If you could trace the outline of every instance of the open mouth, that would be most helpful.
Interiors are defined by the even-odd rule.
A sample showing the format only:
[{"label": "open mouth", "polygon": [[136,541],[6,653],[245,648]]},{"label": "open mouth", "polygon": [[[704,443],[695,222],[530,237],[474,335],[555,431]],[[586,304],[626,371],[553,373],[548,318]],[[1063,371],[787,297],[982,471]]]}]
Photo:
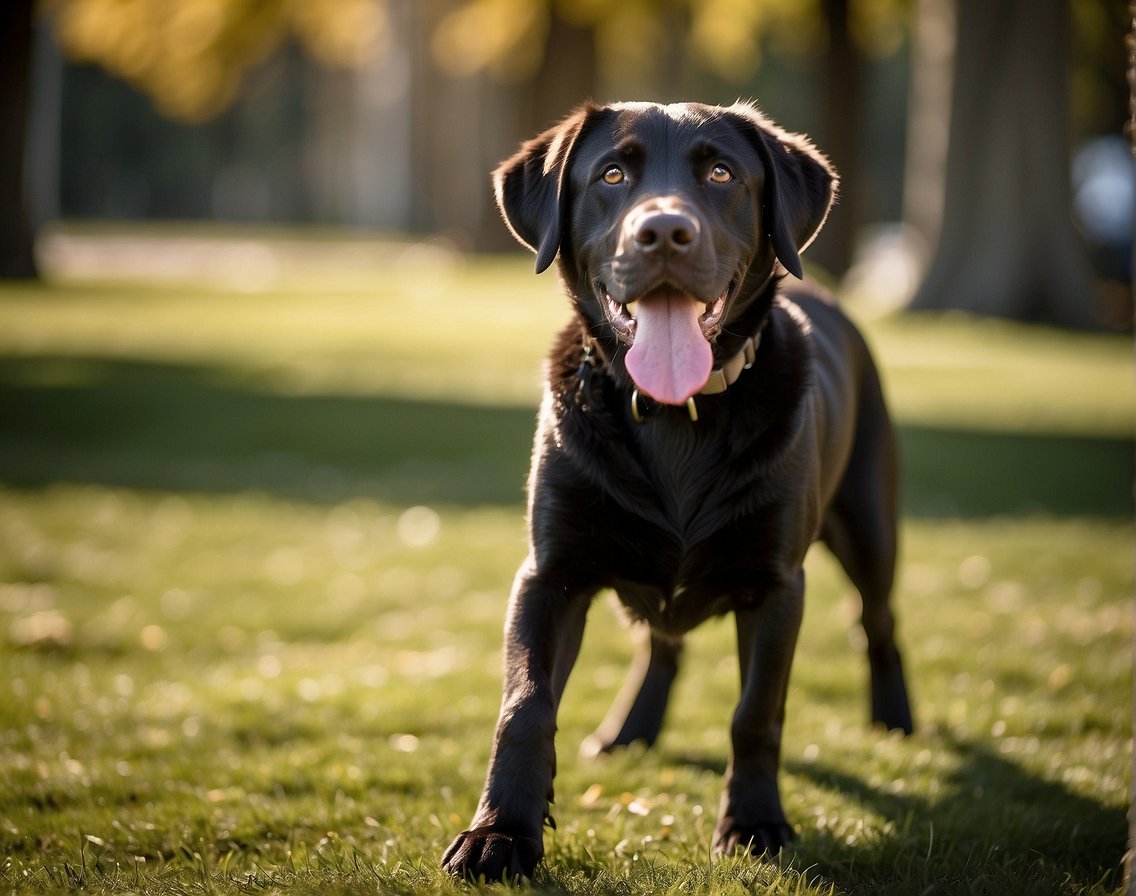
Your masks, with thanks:
[{"label": "open mouth", "polygon": [[640,391],[663,403],[680,405],[706,385],[711,372],[713,357],[713,341],[721,330],[734,288],[734,282],[709,303],[680,288],[667,284],[654,288],[637,299],[626,302],[616,301],[606,290],[602,291],[605,313],[618,338],[627,346],[625,361],[626,370]]},{"label": "open mouth", "polygon": [[[641,297],[627,302],[620,302],[613,298],[601,282],[596,290],[603,298],[604,309],[609,322],[622,342],[629,346],[634,343],[637,320],[643,302],[657,301],[660,296],[682,291],[668,285],[657,287]],[[736,287],[736,280],[730,282],[726,289],[713,300],[704,304],[704,309],[698,318],[698,323],[706,340],[711,343],[720,332],[727,307]],[[690,301],[697,301],[696,297],[687,293],[683,293]]]}]

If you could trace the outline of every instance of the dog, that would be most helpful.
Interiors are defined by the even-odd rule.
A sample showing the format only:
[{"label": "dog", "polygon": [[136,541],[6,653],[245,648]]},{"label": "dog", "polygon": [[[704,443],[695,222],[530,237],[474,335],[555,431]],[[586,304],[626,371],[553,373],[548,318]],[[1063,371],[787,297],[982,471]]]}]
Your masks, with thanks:
[{"label": "dog", "polygon": [[580,646],[588,605],[599,590],[612,589],[632,619],[649,631],[619,699],[585,748],[597,754],[658,736],[685,633],[711,616],[734,613],[743,689],[730,726],[731,748],[713,846],[717,853],[774,853],[795,836],[782,808],[777,779],[787,685],[803,607],[805,553],[815,540],[827,544],[861,595],[873,722],[909,733],[914,726],[889,602],[896,561],[897,449],[875,366],[859,333],[829,297],[783,281],[803,278],[800,254],[817,235],[834,201],[838,175],[806,137],[782,130],[752,104],[588,104],[523,146],[493,173],[497,202],[511,233],[535,253],[538,274],[556,261],[575,313],[549,355],[528,487],[529,552],[514,580],[505,627],[504,693],[484,789],[471,823],[444,852],[443,867],[458,878],[498,880],[530,878],[543,855],[542,827],[551,821],[557,707]]}]

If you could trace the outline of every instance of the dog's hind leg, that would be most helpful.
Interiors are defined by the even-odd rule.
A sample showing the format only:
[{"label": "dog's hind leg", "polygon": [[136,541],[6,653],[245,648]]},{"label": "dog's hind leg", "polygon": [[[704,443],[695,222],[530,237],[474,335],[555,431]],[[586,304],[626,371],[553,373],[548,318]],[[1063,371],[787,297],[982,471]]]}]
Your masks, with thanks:
[{"label": "dog's hind leg", "polygon": [[910,733],[914,727],[899,649],[896,645],[894,616],[890,602],[894,582],[897,550],[897,456],[895,441],[875,372],[870,370],[865,378],[855,442],[849,464],[826,517],[821,536],[860,593],[862,601],[861,623],[866,637],[870,676],[872,722]]},{"label": "dog's hind leg", "polygon": [[602,723],[581,745],[581,754],[587,757],[594,757],[637,742],[653,745],[661,729],[672,685],[677,673],[682,647],[681,639],[664,638],[651,631],[647,625],[640,623],[636,627],[637,645],[636,652],[623,687]]}]

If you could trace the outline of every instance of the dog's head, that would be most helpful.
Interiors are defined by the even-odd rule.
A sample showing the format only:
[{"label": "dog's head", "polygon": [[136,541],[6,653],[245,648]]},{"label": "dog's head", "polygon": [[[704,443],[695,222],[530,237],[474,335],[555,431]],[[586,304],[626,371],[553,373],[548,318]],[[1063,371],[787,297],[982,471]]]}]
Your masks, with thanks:
[{"label": "dog's head", "polygon": [[802,277],[799,253],[815,238],[835,197],[836,173],[805,137],[782,131],[751,105],[739,104],[726,108],[692,104],[623,103],[609,106],[585,105],[552,129],[527,142],[493,175],[498,203],[513,234],[537,253],[537,272],[545,270],[559,254],[561,273],[593,335],[609,346],[641,390],[662,402],[680,404],[706,384],[716,351],[729,353],[760,325],[772,296],[771,281],[783,271]]}]

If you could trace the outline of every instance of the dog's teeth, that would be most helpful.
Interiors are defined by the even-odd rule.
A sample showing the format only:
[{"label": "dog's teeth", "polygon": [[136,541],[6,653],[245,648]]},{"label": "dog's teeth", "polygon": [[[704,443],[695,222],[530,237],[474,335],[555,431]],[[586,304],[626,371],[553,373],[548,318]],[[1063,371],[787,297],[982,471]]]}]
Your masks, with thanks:
[{"label": "dog's teeth", "polygon": [[637,312],[639,305],[639,300],[635,300],[628,302],[625,306],[629,314],[633,317],[637,317]]}]

